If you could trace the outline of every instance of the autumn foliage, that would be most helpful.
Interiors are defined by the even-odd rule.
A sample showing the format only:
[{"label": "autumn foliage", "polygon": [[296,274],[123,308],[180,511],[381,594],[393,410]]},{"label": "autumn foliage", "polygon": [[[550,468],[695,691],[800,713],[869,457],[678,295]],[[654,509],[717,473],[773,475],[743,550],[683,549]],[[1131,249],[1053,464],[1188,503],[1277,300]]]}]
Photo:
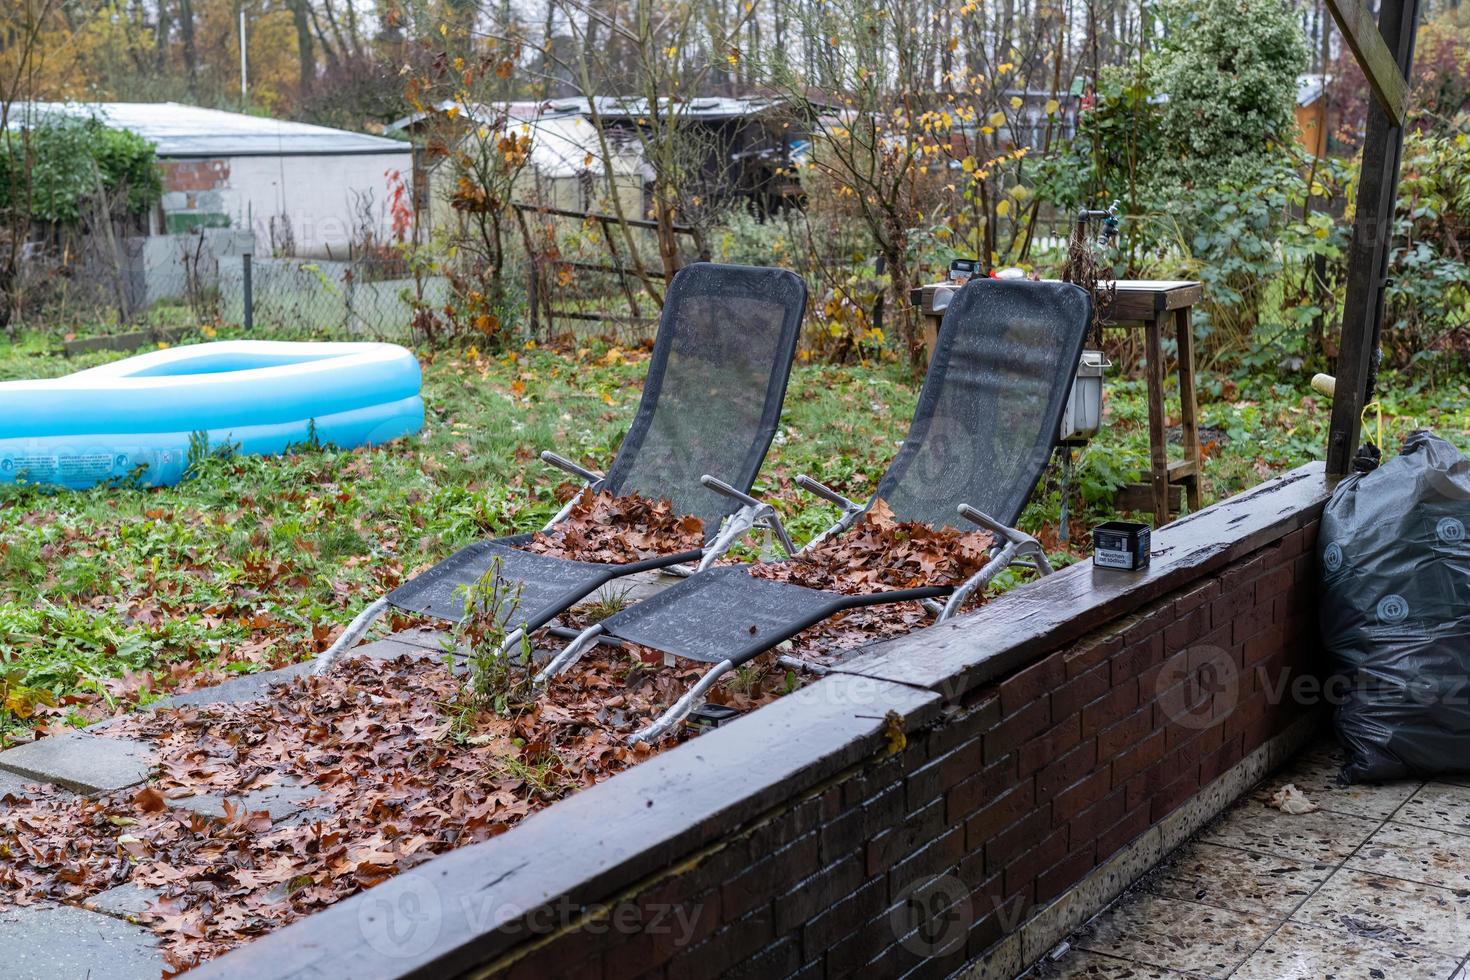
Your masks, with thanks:
[{"label": "autumn foliage", "polygon": [[616,496],[606,491],[593,492],[589,489],[582,491],[566,518],[549,531],[538,532],[531,541],[521,546],[524,550],[571,560],[615,564],[634,563],[657,557],[698,550],[704,545],[704,523],[698,516],[676,514],[668,499],[652,500],[633,493]]},{"label": "autumn foliage", "polygon": [[919,522],[898,522],[886,502],[878,500],[845,532],[822,541],[788,561],[758,563],[751,568],[752,576],[846,594],[859,594],[926,587],[957,587],[985,566],[994,539],[988,532],[936,529]]}]

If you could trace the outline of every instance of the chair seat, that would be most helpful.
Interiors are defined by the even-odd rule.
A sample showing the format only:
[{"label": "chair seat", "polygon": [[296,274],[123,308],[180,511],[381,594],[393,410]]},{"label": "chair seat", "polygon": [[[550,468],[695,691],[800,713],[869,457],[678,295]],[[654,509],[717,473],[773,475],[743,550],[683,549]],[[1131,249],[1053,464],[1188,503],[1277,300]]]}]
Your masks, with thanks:
[{"label": "chair seat", "polygon": [[701,662],[718,663],[730,659],[736,666],[840,611],[858,606],[936,597],[952,591],[941,587],[855,595],[845,595],[751,576],[743,566],[727,566],[704,571],[603,621],[606,632],[613,637]]},{"label": "chair seat", "polygon": [[529,539],[529,534],[471,544],[391,592],[386,599],[394,607],[455,622],[463,620],[467,589],[481,579],[498,558],[501,578],[512,593],[519,589],[519,600],[513,605],[507,602],[502,620],[513,619],[514,625],[535,629],[589,596],[611,580],[636,572],[699,559],[699,551],[686,552],[629,564],[617,565],[569,560],[522,550],[515,546]]}]

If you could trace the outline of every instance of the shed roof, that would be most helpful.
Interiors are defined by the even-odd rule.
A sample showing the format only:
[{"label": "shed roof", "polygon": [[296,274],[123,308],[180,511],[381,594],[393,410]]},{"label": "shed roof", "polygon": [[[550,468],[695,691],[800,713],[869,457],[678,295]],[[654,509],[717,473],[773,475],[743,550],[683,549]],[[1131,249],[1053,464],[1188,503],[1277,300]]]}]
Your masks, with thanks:
[{"label": "shed roof", "polygon": [[28,104],[14,113],[22,122],[56,114],[80,118],[95,118],[113,127],[129,130],[156,144],[156,153],[161,158],[186,158],[232,156],[290,156],[411,153],[411,146],[403,141],[320,126],[174,103],[68,103],[40,102]]},{"label": "shed roof", "polygon": [[[544,177],[574,177],[583,174],[601,175],[604,171],[597,129],[585,116],[575,111],[552,108],[541,102],[511,102],[494,104],[462,103],[452,100],[444,100],[429,110],[418,112],[389,124],[388,129],[410,132],[433,114],[443,115],[453,112],[460,118],[484,125],[511,128],[530,135],[529,157],[531,165]],[[637,141],[610,135],[608,139],[614,151],[614,173],[637,173],[641,165],[641,149]]]}]

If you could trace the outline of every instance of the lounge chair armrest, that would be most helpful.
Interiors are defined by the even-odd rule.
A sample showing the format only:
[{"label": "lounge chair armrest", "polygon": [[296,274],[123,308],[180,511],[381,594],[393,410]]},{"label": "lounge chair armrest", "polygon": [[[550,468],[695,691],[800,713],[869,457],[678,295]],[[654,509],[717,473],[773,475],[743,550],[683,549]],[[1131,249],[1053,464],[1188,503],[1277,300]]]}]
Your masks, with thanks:
[{"label": "lounge chair armrest", "polygon": [[863,510],[862,506],[835,490],[806,475],[802,474],[797,476],[795,481],[798,486],[812,494],[824,499],[848,512],[857,512]]},{"label": "lounge chair armrest", "polygon": [[762,503],[754,497],[711,475],[705,474],[700,478],[703,485],[712,490],[725,496],[736,500],[750,507],[761,507]]},{"label": "lounge chair armrest", "polygon": [[959,515],[966,519],[999,536],[1007,541],[1017,545],[1029,543],[1038,544],[1035,538],[1016,529],[1003,524],[981,511],[967,504],[960,504],[958,508]]},{"label": "lounge chair armrest", "polygon": [[590,484],[595,484],[603,479],[605,475],[586,468],[552,451],[544,451],[539,455],[542,461],[566,472],[571,475],[582,478]]},{"label": "lounge chair armrest", "polygon": [[1051,574],[1052,568],[1039,541],[1032,536],[997,521],[978,509],[962,503],[958,508],[959,515],[996,535],[1004,544],[997,542],[987,563],[951,594],[943,609],[937,617],[940,623],[953,617],[976,590],[983,590],[995,576],[1008,567],[1019,558],[1028,558],[1039,575]]},{"label": "lounge chair armrest", "polygon": [[797,550],[779,516],[773,507],[711,475],[705,473],[700,480],[707,488],[743,504],[739,512],[730,516],[718,535],[706,546],[704,556],[696,570],[702,571],[709,567],[722,556],[749,530],[759,527],[768,528],[776,534],[782,548],[788,556],[796,554]]}]

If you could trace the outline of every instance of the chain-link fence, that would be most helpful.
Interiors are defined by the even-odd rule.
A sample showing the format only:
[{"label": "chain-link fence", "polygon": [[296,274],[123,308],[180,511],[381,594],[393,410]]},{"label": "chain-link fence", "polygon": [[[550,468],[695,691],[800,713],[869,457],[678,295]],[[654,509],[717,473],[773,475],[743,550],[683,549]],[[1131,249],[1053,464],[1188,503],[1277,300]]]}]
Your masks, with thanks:
[{"label": "chain-link fence", "polygon": [[[416,309],[424,307],[441,308],[451,300],[449,279],[436,275],[413,275],[410,270],[377,261],[340,261],[316,259],[241,256],[220,264],[218,275],[218,317],[224,321],[272,331],[293,331],[400,340],[411,336]],[[249,264],[248,289],[246,271],[247,260]]]}]

